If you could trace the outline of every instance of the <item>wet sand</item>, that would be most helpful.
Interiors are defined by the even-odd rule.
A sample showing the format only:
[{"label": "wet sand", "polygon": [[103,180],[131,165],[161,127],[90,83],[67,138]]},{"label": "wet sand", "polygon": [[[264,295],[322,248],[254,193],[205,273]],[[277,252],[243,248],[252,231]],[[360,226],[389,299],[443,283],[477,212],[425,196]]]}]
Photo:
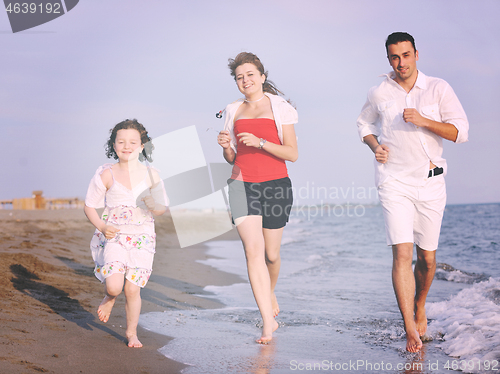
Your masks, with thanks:
[{"label": "wet sand", "polygon": [[[89,245],[94,229],[81,210],[28,211],[0,210],[0,314],[0,365],[2,372],[17,373],[178,373],[184,368],[183,364],[171,360],[156,351],[168,343],[172,338],[139,328],[138,335],[145,347],[138,349],[127,348],[125,334],[125,297],[120,295],[108,322],[103,323],[99,321],[95,312],[103,297],[103,287],[93,274],[93,265]],[[203,293],[203,287],[209,284],[223,286],[242,281],[237,275],[221,272],[195,261],[208,258],[202,245],[180,249],[170,214],[157,218],[157,251],[150,281],[141,293],[143,301],[141,313],[190,308],[216,308],[222,306],[216,301],[195,296]],[[206,217],[195,216],[193,224],[201,229],[217,220],[208,213]],[[236,231],[232,231],[216,239],[237,239]]]}]

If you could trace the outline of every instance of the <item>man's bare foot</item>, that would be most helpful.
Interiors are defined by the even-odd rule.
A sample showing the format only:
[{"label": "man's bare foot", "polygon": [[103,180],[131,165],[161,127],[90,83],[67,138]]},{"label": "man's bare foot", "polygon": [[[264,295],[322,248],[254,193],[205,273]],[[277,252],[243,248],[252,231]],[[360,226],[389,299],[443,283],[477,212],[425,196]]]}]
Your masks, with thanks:
[{"label": "man's bare foot", "polygon": [[419,334],[420,338],[426,334],[427,328],[427,320],[425,311],[425,307],[421,308],[419,308],[415,307],[415,319],[416,329]]},{"label": "man's bare foot", "polygon": [[276,296],[274,292],[273,292],[271,296],[272,307],[273,311],[273,316],[276,317],[279,313],[280,311]]},{"label": "man's bare foot", "polygon": [[110,314],[114,305],[116,298],[112,298],[106,295],[99,306],[97,313],[100,321],[106,323],[109,319]]},{"label": "man's bare foot", "polygon": [[406,346],[406,350],[409,352],[418,352],[422,347],[422,341],[420,340],[418,331],[415,329],[407,329],[406,334],[407,342]]},{"label": "man's bare foot", "polygon": [[143,346],[141,342],[139,340],[136,334],[133,335],[127,335],[128,343],[128,347],[137,348],[139,348]]},{"label": "man's bare foot", "polygon": [[269,343],[272,339],[272,333],[277,330],[278,326],[279,327],[278,323],[274,320],[273,322],[273,326],[272,330],[270,334],[266,334],[264,328],[263,331],[261,338],[260,338],[255,341],[259,344],[269,344]]}]

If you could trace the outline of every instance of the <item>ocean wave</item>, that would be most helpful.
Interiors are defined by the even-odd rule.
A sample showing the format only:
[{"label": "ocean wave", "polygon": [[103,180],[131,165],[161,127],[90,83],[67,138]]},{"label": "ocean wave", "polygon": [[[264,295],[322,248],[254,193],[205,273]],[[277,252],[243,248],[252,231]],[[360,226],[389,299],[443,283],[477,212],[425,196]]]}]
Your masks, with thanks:
[{"label": "ocean wave", "polygon": [[289,218],[289,220],[288,224],[293,225],[295,225],[303,223],[306,220],[299,218]]},{"label": "ocean wave", "polygon": [[436,267],[436,271],[435,278],[441,280],[449,281],[458,283],[462,283],[471,284],[485,281],[489,279],[489,275],[467,272],[462,270],[456,269],[452,266],[448,264],[444,263],[438,263]]},{"label": "ocean wave", "polygon": [[322,259],[322,256],[317,254],[314,254],[310,255],[304,260],[309,263],[313,263],[317,261]]},{"label": "ocean wave", "polygon": [[[447,354],[452,357],[456,357],[467,361],[474,360],[481,363],[496,361],[500,363],[500,278],[491,278],[487,281],[473,284],[471,287],[464,289],[447,301],[431,303],[427,304],[427,317],[432,320],[428,329],[428,335],[432,338],[444,341],[438,345]],[[477,364],[474,368],[463,370],[467,373],[482,373]]]},{"label": "ocean wave", "polygon": [[282,247],[288,245],[295,243],[300,243],[304,240],[302,240],[298,238],[288,237],[282,239],[281,244]]}]

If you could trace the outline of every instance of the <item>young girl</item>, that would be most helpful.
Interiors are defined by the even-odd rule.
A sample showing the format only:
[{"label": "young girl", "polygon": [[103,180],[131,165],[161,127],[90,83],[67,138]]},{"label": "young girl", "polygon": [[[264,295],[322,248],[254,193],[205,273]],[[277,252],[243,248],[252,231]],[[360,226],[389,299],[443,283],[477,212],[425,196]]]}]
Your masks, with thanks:
[{"label": "young girl", "polygon": [[[108,163],[98,168],[90,183],[85,200],[85,214],[96,229],[90,245],[95,265],[94,273],[98,279],[105,284],[105,296],[96,312],[101,322],[107,322],[116,299],[123,289],[126,297],[126,316],[127,324],[126,335],[129,347],[142,347],[142,343],[137,338],[137,328],[141,307],[140,289],[146,285],[151,273],[155,247],[154,216],[162,215],[167,209],[168,201],[163,184],[156,170],[142,165],[139,161],[145,158],[151,161],[152,143],[144,126],[134,119],[121,122],[110,131],[111,135],[106,145],[106,155],[119,161],[114,164]],[[95,209],[105,207],[101,219]]]},{"label": "young girl", "polygon": [[239,90],[246,97],[226,106],[225,112],[225,126],[218,136],[218,143],[223,149],[223,155],[227,162],[234,164],[231,179],[229,179],[229,199],[232,215],[244,247],[250,284],[263,320],[262,336],[256,342],[266,345],[272,338],[272,334],[279,327],[274,317],[279,313],[279,306],[274,292],[280,269],[280,249],[282,234],[289,217],[293,200],[291,184],[284,161],[295,161],[298,157],[298,152],[294,125],[298,120],[297,112],[289,103],[279,96],[280,91],[267,78],[267,73],[258,57],[252,53],[242,52],[229,61],[229,67]]}]

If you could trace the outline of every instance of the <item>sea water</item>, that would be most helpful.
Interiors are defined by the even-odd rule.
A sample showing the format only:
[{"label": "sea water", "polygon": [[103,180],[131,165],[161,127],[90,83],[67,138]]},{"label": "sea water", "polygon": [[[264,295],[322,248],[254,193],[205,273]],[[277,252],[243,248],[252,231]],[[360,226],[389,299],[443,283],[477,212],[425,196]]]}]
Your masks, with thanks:
[{"label": "sea water", "polygon": [[240,275],[243,282],[224,287],[206,286],[201,297],[214,297],[225,305],[223,309],[200,310],[172,310],[141,315],[140,326],[174,338],[159,351],[170,358],[188,365],[184,373],[238,373],[345,372],[370,373],[390,372],[405,373],[439,373],[459,371],[474,373],[500,373],[500,204],[447,206],[445,213],[437,258],[438,268],[426,305],[429,322],[427,339],[420,353],[405,352],[405,334],[391,283],[392,251],[386,244],[382,211],[380,207],[363,207],[355,212],[322,210],[308,215],[295,214],[285,229],[281,249],[282,265],[276,292],[281,311],[277,319],[279,326],[270,345],[257,345],[254,340],[260,336],[262,324],[247,278],[245,260],[241,241],[210,242],[208,252],[212,258],[200,262],[218,269]]}]

